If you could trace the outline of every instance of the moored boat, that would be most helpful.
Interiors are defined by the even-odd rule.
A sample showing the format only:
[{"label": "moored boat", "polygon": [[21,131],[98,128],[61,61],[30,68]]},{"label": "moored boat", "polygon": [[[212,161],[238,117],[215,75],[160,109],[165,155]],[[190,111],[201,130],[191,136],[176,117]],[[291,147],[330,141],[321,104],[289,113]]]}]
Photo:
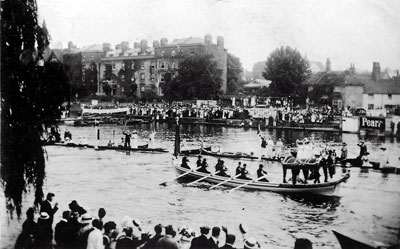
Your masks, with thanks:
[{"label": "moored boat", "polygon": [[82,148],[93,148],[96,146],[84,143],[65,142],[46,142],[45,145],[48,146],[60,146],[65,147]]},{"label": "moored boat", "polygon": [[328,195],[333,194],[337,186],[341,183],[346,181],[350,176],[348,173],[343,176],[339,179],[335,181],[325,183],[309,184],[299,184],[295,185],[286,183],[276,183],[257,181],[240,179],[236,178],[234,179],[230,179],[226,177],[208,174],[181,167],[174,161],[174,167],[178,175],[186,174],[185,176],[186,180],[188,178],[192,180],[198,180],[202,178],[202,182],[205,182],[213,184],[219,184],[222,186],[235,188],[240,186],[242,190],[243,189],[249,190],[268,191],[279,193],[298,194],[319,194]]},{"label": "moored boat", "polygon": [[119,146],[99,146],[95,149],[98,150],[107,150],[124,151],[130,151],[149,152],[157,152],[164,153],[169,151],[163,148],[148,148],[148,144],[144,144],[146,145],[140,145],[136,148],[127,147]]},{"label": "moored boat", "polygon": [[194,149],[185,150],[181,150],[180,155],[197,155],[202,153],[202,149],[211,151],[211,147],[206,147],[202,148]]}]

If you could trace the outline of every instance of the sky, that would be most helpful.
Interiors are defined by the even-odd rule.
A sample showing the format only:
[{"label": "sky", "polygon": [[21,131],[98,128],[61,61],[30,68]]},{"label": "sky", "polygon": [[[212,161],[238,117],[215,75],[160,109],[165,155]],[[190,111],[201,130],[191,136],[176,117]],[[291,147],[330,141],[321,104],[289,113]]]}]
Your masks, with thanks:
[{"label": "sky", "polygon": [[281,46],[289,46],[296,49],[310,60],[324,63],[330,58],[333,70],[344,70],[354,63],[357,70],[372,70],[372,62],[380,62],[381,68],[400,69],[400,0],[242,0],[42,0],[37,0],[40,22],[45,21],[52,39],[53,48],[61,41],[65,49],[69,40],[80,47],[108,42],[114,46],[122,41],[129,41],[131,46],[142,39],[147,39],[149,45],[165,36],[170,43],[174,38],[201,37],[211,33],[215,44],[217,36],[224,36],[225,46],[228,52],[240,58],[244,68],[251,71],[254,63],[266,60],[272,51]]}]

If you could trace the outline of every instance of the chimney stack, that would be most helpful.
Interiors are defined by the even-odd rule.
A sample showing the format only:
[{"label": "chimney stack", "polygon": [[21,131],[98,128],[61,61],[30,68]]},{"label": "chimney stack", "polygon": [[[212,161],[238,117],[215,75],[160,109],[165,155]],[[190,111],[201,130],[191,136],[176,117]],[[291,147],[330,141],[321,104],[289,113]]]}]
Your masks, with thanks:
[{"label": "chimney stack", "polygon": [[148,46],[147,45],[147,40],[143,39],[142,39],[140,43],[140,52],[142,55],[146,54],[146,50]]},{"label": "chimney stack", "polygon": [[381,76],[381,70],[379,62],[373,62],[373,68],[372,75],[372,79],[376,81],[379,81]]},{"label": "chimney stack", "polygon": [[207,47],[211,47],[212,43],[212,36],[210,34],[206,34],[205,37],[205,43]]},{"label": "chimney stack", "polygon": [[153,43],[153,48],[161,47],[160,46],[160,42],[158,40],[154,40]]},{"label": "chimney stack", "polygon": [[217,36],[217,46],[220,48],[224,48],[224,38],[221,36]]},{"label": "chimney stack", "polygon": [[166,38],[161,38],[161,42],[160,40],[161,46],[166,46],[168,43],[168,39]]},{"label": "chimney stack", "polygon": [[326,65],[326,72],[329,73],[331,72],[331,63],[330,58],[327,58]]},{"label": "chimney stack", "polygon": [[354,64],[350,64],[349,73],[351,74],[355,74],[356,70],[355,69],[355,65]]}]

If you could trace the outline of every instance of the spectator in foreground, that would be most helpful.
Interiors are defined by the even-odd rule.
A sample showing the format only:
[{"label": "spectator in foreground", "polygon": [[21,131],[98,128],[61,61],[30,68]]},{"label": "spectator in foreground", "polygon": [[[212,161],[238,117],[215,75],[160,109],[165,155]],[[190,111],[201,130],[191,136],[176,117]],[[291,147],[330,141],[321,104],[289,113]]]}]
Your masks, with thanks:
[{"label": "spectator in foreground", "polygon": [[305,238],[297,238],[295,242],[294,249],[312,249],[312,245],[311,241]]}]

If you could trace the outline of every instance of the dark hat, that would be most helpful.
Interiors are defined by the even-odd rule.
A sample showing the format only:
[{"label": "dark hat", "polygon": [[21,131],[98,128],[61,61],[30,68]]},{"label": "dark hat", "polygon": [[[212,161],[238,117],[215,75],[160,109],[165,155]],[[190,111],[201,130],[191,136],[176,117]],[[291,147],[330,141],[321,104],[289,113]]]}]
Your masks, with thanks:
[{"label": "dark hat", "polygon": [[172,225],[167,225],[165,228],[165,233],[169,235],[174,235],[175,231]]},{"label": "dark hat", "polygon": [[386,150],[386,148],[384,147],[379,148],[382,150]]},{"label": "dark hat", "polygon": [[55,195],[55,194],[50,192],[50,193],[47,194],[47,198],[52,197],[56,196]]},{"label": "dark hat", "polygon": [[260,164],[259,167],[260,168],[264,167],[264,165],[262,164]]},{"label": "dark hat", "polygon": [[343,142],[342,146],[343,145],[344,146],[348,144],[344,142]]},{"label": "dark hat", "polygon": [[369,155],[370,153],[369,152],[365,152],[364,155]]},{"label": "dark hat", "polygon": [[110,222],[106,222],[104,225],[104,230],[109,231],[113,229],[116,229],[116,223],[112,221],[108,221]]},{"label": "dark hat", "polygon": [[200,232],[203,234],[208,234],[208,233],[210,230],[211,229],[207,226],[203,226],[201,227],[200,228]]},{"label": "dark hat", "polygon": [[198,154],[198,158],[201,158],[203,156],[199,155]]}]

